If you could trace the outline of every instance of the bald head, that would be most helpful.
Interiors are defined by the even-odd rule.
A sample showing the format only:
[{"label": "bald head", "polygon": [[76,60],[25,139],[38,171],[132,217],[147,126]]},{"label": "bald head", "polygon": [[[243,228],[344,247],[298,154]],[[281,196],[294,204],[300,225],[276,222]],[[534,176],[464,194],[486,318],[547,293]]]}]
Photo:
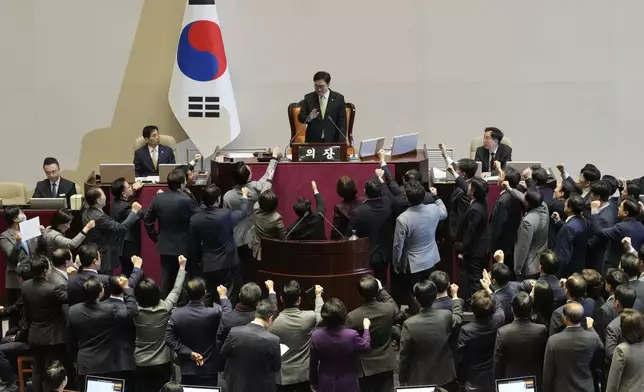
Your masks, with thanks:
[{"label": "bald head", "polygon": [[563,313],[563,321],[566,326],[572,326],[581,324],[581,323],[584,318],[584,310],[581,304],[574,302],[570,302],[564,306]]}]

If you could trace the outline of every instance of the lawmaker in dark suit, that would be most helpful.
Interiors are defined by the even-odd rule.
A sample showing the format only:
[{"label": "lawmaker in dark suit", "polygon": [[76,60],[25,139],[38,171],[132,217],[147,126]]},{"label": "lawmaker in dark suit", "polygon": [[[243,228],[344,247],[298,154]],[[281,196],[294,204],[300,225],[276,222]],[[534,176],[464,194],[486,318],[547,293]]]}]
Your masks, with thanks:
[{"label": "lawmaker in dark suit", "polygon": [[[201,268],[208,292],[215,293],[217,286],[222,285],[227,288],[229,293],[233,293],[237,277],[237,271],[240,263],[236,249],[233,231],[236,224],[247,216],[247,208],[243,204],[239,210],[232,211],[226,208],[220,208],[216,206],[221,196],[221,191],[216,185],[210,184],[204,191],[202,197],[206,208],[192,216],[190,220],[190,235],[192,242],[192,257],[201,264]],[[242,198],[243,202],[248,202],[248,188],[242,188]]]},{"label": "lawmaker in dark suit", "polygon": [[331,231],[331,240],[341,240],[343,235],[351,235],[348,226],[354,212],[355,208],[362,204],[362,200],[358,200],[357,195],[357,190],[356,185],[352,178],[347,176],[343,176],[338,179],[336,186],[336,193],[342,198],[341,202],[334,206],[333,226],[338,229],[339,233],[334,230]]},{"label": "lawmaker in dark suit", "polygon": [[632,248],[639,249],[644,243],[644,225],[636,219],[640,213],[638,202],[632,199],[628,198],[620,204],[618,214],[619,222],[610,227],[604,228],[600,227],[599,216],[598,210],[594,204],[591,205],[591,213],[596,212],[592,217],[591,221],[593,230],[597,235],[607,239],[608,243],[607,260],[606,258],[607,267],[615,267],[619,264],[619,260],[625,251],[621,241],[626,237],[630,238]]},{"label": "lawmaker in dark suit", "polygon": [[494,351],[494,378],[499,379],[519,377],[529,375],[535,375],[537,380],[537,386],[542,385],[542,370],[545,347],[548,337],[548,331],[544,325],[532,323],[530,320],[533,304],[532,298],[526,292],[521,292],[512,299],[512,311],[514,315],[514,321],[500,328],[497,333]]},{"label": "lawmaker in dark suit", "polygon": [[315,211],[312,211],[310,199],[306,198],[298,198],[292,208],[299,218],[286,229],[287,235],[287,239],[292,240],[326,240],[324,214],[325,216],[325,205],[322,196],[318,191],[315,181],[311,181],[312,189],[314,194],[316,205]]},{"label": "lawmaker in dark suit", "polygon": [[76,186],[74,182],[65,179],[60,176],[60,170],[58,160],[52,157],[46,157],[43,163],[43,169],[47,177],[48,178],[38,182],[34,191],[32,198],[54,198],[63,197],[67,199],[68,207],[71,196],[76,194]]},{"label": "lawmaker in dark suit", "polygon": [[[113,259],[119,259],[121,267],[121,273],[128,277],[132,271],[133,267],[131,260],[132,256],[141,254],[141,232],[139,224],[133,224],[125,233],[121,233],[117,236],[116,245],[113,250],[115,254]],[[110,212],[110,218],[119,223],[125,222],[131,214],[132,206],[131,199],[137,191],[143,188],[141,183],[130,184],[122,177],[111,183],[111,192],[113,197]],[[144,210],[139,210],[137,214],[141,219],[144,215]]]},{"label": "lawmaker in dark suit", "polygon": [[69,309],[68,328],[71,352],[76,353],[77,372],[79,376],[79,385],[83,391],[85,383],[85,375],[97,375],[114,378],[126,379],[126,391],[131,389],[127,386],[133,384],[129,372],[134,366],[133,350],[134,338],[130,333],[124,333],[124,328],[133,327],[133,319],[138,313],[138,306],[126,279],[119,276],[116,280],[123,291],[123,303],[111,301],[100,301],[104,290],[103,286],[98,279],[88,279],[83,283],[84,295],[84,302],[74,305]]},{"label": "lawmaker in dark suit", "polygon": [[38,255],[31,258],[31,266],[34,277],[23,284],[22,289],[26,321],[29,326],[28,340],[35,360],[33,387],[35,392],[40,392],[44,390],[43,379],[46,368],[51,361],[58,360],[65,363],[66,349],[66,320],[63,305],[69,301],[65,286],[56,286],[47,280],[50,270],[50,264],[46,257]]},{"label": "lawmaker in dark suit", "polygon": [[494,172],[494,162],[499,161],[501,165],[501,169],[505,169],[507,162],[512,160],[512,148],[509,146],[501,143],[504,136],[503,132],[497,128],[493,127],[487,127],[484,132],[484,139],[483,146],[477,148],[474,160],[482,163],[482,172]]},{"label": "lawmaker in dark suit", "polygon": [[644,335],[644,316],[638,312],[624,312],[621,317],[621,325],[624,342],[618,345],[615,350],[607,381],[607,392],[619,392],[640,391],[644,390],[644,376],[641,369],[644,365],[644,343],[642,342]]},{"label": "lawmaker in dark suit", "polygon": [[486,391],[492,389],[494,384],[493,369],[493,356],[497,332],[499,328],[503,326],[505,317],[501,304],[495,301],[489,286],[490,281],[484,278],[484,289],[478,291],[472,296],[471,307],[475,320],[463,326],[459,335],[456,359],[456,370],[459,383],[469,389]]},{"label": "lawmaker in dark suit", "polygon": [[368,275],[361,278],[358,284],[358,293],[363,301],[362,305],[347,314],[346,326],[361,333],[363,329],[363,320],[367,317],[371,322],[370,330],[371,338],[371,350],[360,353],[360,372],[359,376],[360,390],[364,392],[390,392],[393,388],[393,375],[396,364],[396,358],[391,339],[393,327],[402,316],[397,305],[381,284],[375,277]]},{"label": "lawmaker in dark suit", "polygon": [[[196,201],[183,191],[186,179],[182,171],[172,171],[167,178],[168,190],[154,196],[144,217],[144,225],[150,239],[157,244],[156,251],[160,254],[162,278],[161,287],[163,297],[167,296],[173,285],[179,268],[176,262],[178,256],[188,254],[190,241],[190,220],[192,216],[201,210]],[[158,220],[158,232],[156,226]]]},{"label": "lawmaker in dark suit", "polygon": [[456,374],[452,346],[453,334],[458,334],[458,328],[462,323],[463,310],[462,312],[463,300],[457,298],[449,299],[450,309],[442,309],[434,307],[438,288],[430,279],[417,283],[414,287],[414,294],[421,307],[421,311],[404,322],[401,334],[401,345],[399,371],[399,380],[401,385],[415,386],[433,384],[441,386],[451,391],[456,391]]},{"label": "lawmaker in dark suit", "polygon": [[[226,367],[224,373],[226,384],[226,389],[231,392],[276,392],[275,374],[280,370],[281,360],[280,339],[275,335],[267,331],[272,323],[273,319],[277,314],[277,305],[266,300],[262,300],[258,303],[253,321],[246,325],[232,328],[222,348],[221,355],[226,358]],[[248,369],[252,369],[252,377],[249,377]]]},{"label": "lawmaker in dark suit", "polygon": [[496,302],[500,304],[504,311],[505,317],[505,324],[512,322],[514,317],[512,309],[512,300],[519,292],[526,289],[527,283],[511,281],[511,272],[508,266],[502,263],[494,263],[491,269],[491,275],[493,286],[498,288],[493,293]]},{"label": "lawmaker in dark suit", "polygon": [[[346,142],[347,125],[346,120],[346,107],[344,96],[334,91],[329,90],[329,86],[331,81],[331,77],[329,73],[322,71],[315,73],[313,78],[315,91],[305,95],[304,99],[301,102],[300,112],[298,118],[301,123],[308,123],[305,142],[307,143],[316,142]],[[340,133],[337,128],[341,129]]]},{"label": "lawmaker in dark suit", "polygon": [[459,262],[463,268],[461,270],[461,287],[464,288],[464,298],[469,298],[470,295],[480,287],[480,281],[484,266],[487,265],[489,248],[487,195],[488,191],[488,185],[486,181],[479,177],[475,177],[469,182],[468,195],[472,201],[459,222],[455,240],[455,248],[458,255]]},{"label": "lawmaker in dark suit", "polygon": [[133,203],[129,214],[125,220],[121,223],[114,220],[102,211],[106,204],[106,196],[101,188],[94,187],[87,190],[85,197],[86,201],[89,206],[83,213],[82,218],[82,224],[85,225],[93,220],[95,222],[95,226],[86,236],[85,244],[93,244],[97,246],[102,258],[102,271],[111,276],[112,271],[117,268],[119,263],[118,259],[114,260],[110,257],[108,250],[117,241],[118,237],[125,234],[139,219],[138,213],[142,207],[138,202]]},{"label": "lawmaker in dark suit", "polygon": [[[549,326],[549,334],[552,335],[561,332],[565,327],[562,317],[566,305],[570,303],[577,303],[582,306],[584,313],[584,317],[593,317],[595,312],[596,304],[593,299],[584,297],[587,290],[587,284],[580,273],[575,273],[568,278],[565,282],[566,303],[555,309],[552,314]],[[586,329],[586,323],[582,323],[582,328]]]},{"label": "lawmaker in dark suit", "polygon": [[[517,233],[522,219],[523,211],[523,207],[521,201],[517,198],[513,196],[511,192],[504,189],[495,204],[492,214],[489,219],[490,225],[490,250],[502,250],[505,256],[505,261],[512,270],[514,270],[514,250],[517,239]],[[499,174],[499,185],[507,181],[511,189],[516,189],[521,179],[521,175],[518,171],[511,167],[505,167],[507,168]]]},{"label": "lawmaker in dark suit", "polygon": [[623,271],[613,270],[607,274],[605,281],[605,287],[609,297],[603,305],[597,309],[593,318],[594,320],[594,328],[597,332],[603,342],[605,343],[605,337],[606,329],[609,323],[619,316],[619,313],[615,305],[615,296],[617,287],[621,285],[628,285],[628,276]]},{"label": "lawmaker in dark suit", "polygon": [[359,238],[369,238],[370,250],[370,266],[374,270],[376,278],[385,283],[388,265],[390,264],[393,252],[393,227],[390,219],[391,215],[391,204],[390,193],[380,177],[380,180],[371,179],[365,183],[365,193],[367,197],[354,211],[351,219],[348,225],[347,236],[354,231]]},{"label": "lawmaker in dark suit", "polygon": [[478,165],[474,160],[467,158],[460,159],[457,163],[447,156],[446,150],[444,145],[440,144],[447,167],[447,171],[452,174],[455,179],[455,186],[450,197],[449,226],[449,234],[452,239],[456,239],[462,217],[466,212],[470,206],[470,199],[468,191],[469,184],[475,176],[478,169]]},{"label": "lawmaker in dark suit", "polygon": [[560,219],[564,221],[568,218],[565,212],[565,204],[567,199],[573,194],[581,195],[581,190],[575,182],[568,181],[560,182],[554,192],[554,198],[548,205],[549,214],[550,218],[548,243],[549,249],[555,249],[557,235],[561,226],[553,220],[553,218],[555,211]]},{"label": "lawmaker in dark suit", "polygon": [[218,353],[216,349],[216,334],[214,333],[219,327],[223,312],[229,312],[231,308],[230,301],[224,296],[220,297],[222,306],[215,304],[211,307],[205,307],[202,301],[206,294],[206,282],[201,278],[196,278],[189,281],[187,285],[187,293],[190,301],[186,306],[176,309],[170,316],[165,336],[166,344],[178,354],[181,370],[182,382],[188,385],[211,386],[217,385],[217,375]]},{"label": "lawmaker in dark suit", "polygon": [[591,207],[595,206],[598,208],[591,208],[592,220],[589,233],[587,255],[587,268],[591,268],[601,272],[604,272],[612,266],[612,257],[609,257],[609,242],[606,237],[596,232],[598,230],[612,228],[617,222],[617,210],[614,210],[608,200],[610,196],[610,185],[606,182],[601,180],[594,182],[590,189],[592,199],[596,203],[591,203]]},{"label": "lawmaker in dark suit", "polygon": [[583,307],[577,303],[569,303],[564,308],[563,317],[566,328],[561,332],[550,337],[546,345],[543,369],[543,392],[586,392],[594,390],[593,373],[598,367],[602,360],[604,347],[596,331],[583,329],[581,324],[586,322]]},{"label": "lawmaker in dark suit", "polygon": [[566,202],[565,212],[568,216],[565,223],[555,215],[555,220],[560,226],[554,251],[560,264],[560,269],[557,275],[560,279],[566,277],[576,272],[580,272],[585,268],[588,232],[588,222],[582,217],[586,205],[580,195],[572,195]]},{"label": "lawmaker in dark suit", "polygon": [[136,150],[134,155],[135,175],[139,177],[153,176],[158,175],[158,164],[176,164],[174,153],[172,148],[160,144],[160,135],[157,127],[153,125],[149,125],[143,128],[142,135],[146,142],[146,145]]}]

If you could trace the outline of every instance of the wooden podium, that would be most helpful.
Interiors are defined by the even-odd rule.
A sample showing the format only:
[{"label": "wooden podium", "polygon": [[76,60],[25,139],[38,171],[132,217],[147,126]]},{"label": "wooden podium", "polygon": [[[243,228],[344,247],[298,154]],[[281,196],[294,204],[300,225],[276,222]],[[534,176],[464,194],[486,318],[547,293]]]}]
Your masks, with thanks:
[{"label": "wooden podium", "polygon": [[354,309],[362,303],[357,291],[357,284],[363,275],[373,273],[369,266],[369,242],[367,238],[352,241],[283,241],[271,239],[262,239],[262,259],[258,264],[257,276],[259,281],[272,280],[275,284],[276,291],[279,296],[286,281],[294,280],[298,281],[302,289],[302,309],[313,309],[314,301],[314,295],[313,291],[305,295],[305,291],[317,284],[324,288],[324,299],[335,297],[342,299],[348,311]]}]

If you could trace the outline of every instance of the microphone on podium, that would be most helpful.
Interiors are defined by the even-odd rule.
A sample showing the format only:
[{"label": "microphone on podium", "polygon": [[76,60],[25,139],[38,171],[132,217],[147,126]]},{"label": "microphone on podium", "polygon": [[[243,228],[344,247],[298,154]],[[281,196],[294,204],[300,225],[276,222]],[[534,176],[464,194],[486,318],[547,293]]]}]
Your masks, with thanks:
[{"label": "microphone on podium", "polygon": [[321,212],[318,212],[319,215],[335,230],[341,237],[343,241],[346,240],[346,236],[343,235]]},{"label": "microphone on podium", "polygon": [[[318,112],[318,116],[311,118],[307,116],[305,122],[300,125],[297,130],[293,137],[290,140],[283,150],[284,152],[281,161],[288,161],[290,160],[286,157],[286,153],[287,149],[307,124],[311,122],[315,118],[319,117],[319,113]],[[302,106],[302,100],[299,105]]]},{"label": "microphone on podium", "polygon": [[349,146],[353,148],[353,153],[351,156],[351,160],[359,160],[355,155],[355,147],[354,147],[352,138],[348,138],[346,134],[338,126],[330,116],[327,116],[326,119],[328,119],[345,139],[345,141],[349,141]]},{"label": "microphone on podium", "polygon": [[284,239],[285,240],[287,240],[289,236],[302,221],[304,219],[310,215],[311,214],[307,211],[297,222],[294,226],[286,235]]}]

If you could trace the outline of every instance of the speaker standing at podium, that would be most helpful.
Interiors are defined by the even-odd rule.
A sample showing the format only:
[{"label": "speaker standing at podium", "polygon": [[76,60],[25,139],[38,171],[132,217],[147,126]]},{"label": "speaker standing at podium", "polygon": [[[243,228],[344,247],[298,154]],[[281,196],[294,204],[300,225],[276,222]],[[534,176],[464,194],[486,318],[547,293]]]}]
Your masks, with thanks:
[{"label": "speaker standing at podium", "polygon": [[[300,112],[298,118],[301,123],[308,123],[306,134],[305,142],[309,143],[322,142],[341,142],[346,141],[346,105],[343,95],[329,89],[331,78],[330,74],[321,70],[315,74],[313,78],[315,91],[305,95],[304,99],[301,104]],[[344,134],[340,133],[337,128],[339,128]]]}]

